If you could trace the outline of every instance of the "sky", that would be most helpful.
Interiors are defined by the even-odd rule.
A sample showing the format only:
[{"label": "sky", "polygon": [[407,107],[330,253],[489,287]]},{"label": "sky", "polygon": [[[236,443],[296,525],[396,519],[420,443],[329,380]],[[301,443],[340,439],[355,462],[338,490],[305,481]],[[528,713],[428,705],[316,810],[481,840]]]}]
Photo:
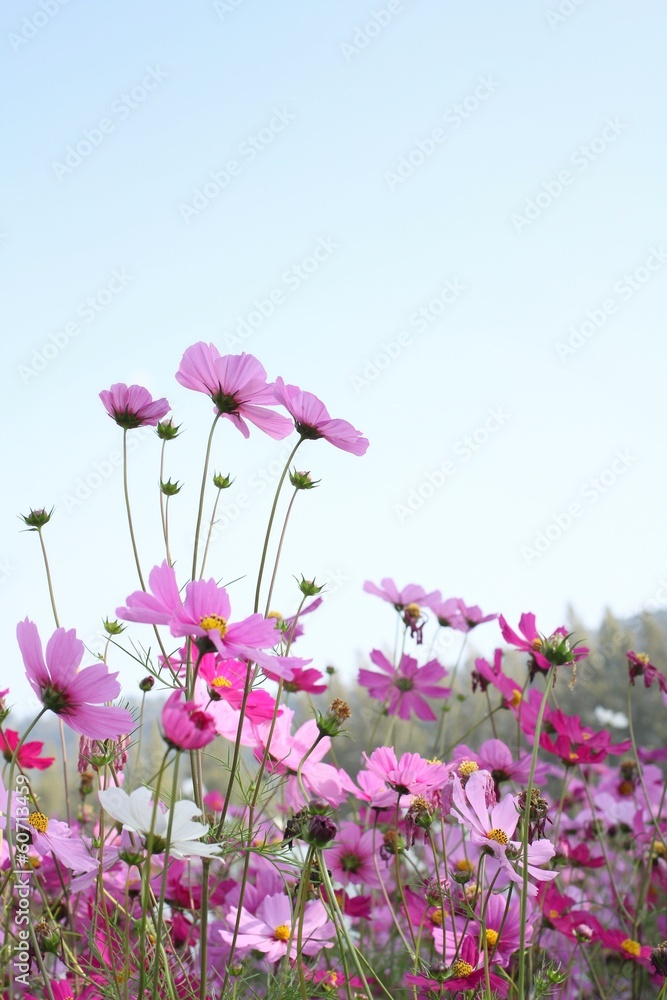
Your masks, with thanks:
[{"label": "sky", "polygon": [[[46,638],[54,628],[38,537],[22,531],[17,515],[38,507],[56,508],[45,533],[60,621],[98,653],[100,625],[138,587],[123,504],[122,433],[104,411],[97,393],[117,382],[141,384],[169,401],[183,433],[166,449],[165,476],[185,484],[171,503],[171,543],[180,585],[186,583],[212,403],[173,379],[185,349],[198,341],[214,343],[222,354],[252,353],[269,374],[313,392],[370,440],[367,455],[355,458],[320,441],[303,444],[298,464],[322,483],[297,498],[285,537],[272,605],[287,615],[298,603],[295,575],[326,583],[327,597],[299,651],[321,669],[330,662],[351,680],[362,657],[393,640],[393,610],[362,591],[364,581],[391,577],[504,614],[513,625],[529,609],[546,635],[567,621],[568,606],[592,629],[607,607],[622,617],[667,603],[665,528],[664,308],[667,297],[667,222],[664,211],[666,6],[656,0],[523,0],[501,5],[491,0],[346,0],[276,4],[264,0],[118,1],[7,0],[0,12],[7,149],[0,249],[4,257],[4,480],[0,498],[0,577],[5,645],[2,680],[27,712],[32,702],[14,635],[16,622],[29,616]],[[236,479],[221,499],[206,572],[230,586],[234,617],[250,614],[263,538],[275,487],[290,446],[254,431],[247,441],[225,420],[214,435],[211,467]],[[164,559],[158,497],[160,446],[153,432],[131,431],[128,477],[143,570]],[[130,695],[136,690],[137,668],[120,650],[109,657]],[[488,654],[501,637],[494,623],[474,632],[472,647]],[[446,641],[439,652],[450,667],[458,645]],[[136,627],[125,637],[149,643],[150,634]]]}]

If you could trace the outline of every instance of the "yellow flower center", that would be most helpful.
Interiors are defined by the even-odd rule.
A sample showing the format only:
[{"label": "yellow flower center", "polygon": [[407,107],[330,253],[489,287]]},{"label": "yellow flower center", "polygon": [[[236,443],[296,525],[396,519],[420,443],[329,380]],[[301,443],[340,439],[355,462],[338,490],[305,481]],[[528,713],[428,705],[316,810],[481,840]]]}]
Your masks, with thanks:
[{"label": "yellow flower center", "polygon": [[224,637],[227,631],[227,621],[222,617],[218,615],[208,615],[210,616],[205,616],[200,619],[200,627],[206,631],[218,631],[221,637]]},{"label": "yellow flower center", "polygon": [[516,707],[522,702],[523,698],[522,692],[518,688],[513,690],[511,697],[508,700],[508,702],[511,706]]},{"label": "yellow flower center", "polygon": [[575,752],[570,752],[568,756],[570,760],[575,761],[579,759],[579,755]]},{"label": "yellow flower center", "polygon": [[404,610],[406,614],[413,618],[418,619],[421,615],[421,610],[418,604],[411,602],[405,606]]},{"label": "yellow flower center", "polygon": [[667,846],[662,842],[657,840],[653,840],[651,847],[652,852],[655,857],[667,858]]},{"label": "yellow flower center", "polygon": [[443,912],[441,908],[434,908],[430,914],[430,918],[432,923],[438,926],[442,926],[444,916]]},{"label": "yellow flower center", "polygon": [[41,862],[39,858],[30,854],[28,857],[28,864],[33,870],[41,868]]},{"label": "yellow flower center", "polygon": [[634,790],[633,785],[631,781],[624,781],[619,784],[618,790],[619,794],[623,796],[628,796],[632,794]]},{"label": "yellow flower center", "polygon": [[474,863],[469,860],[464,858],[457,861],[456,866],[457,870],[463,872],[472,872],[474,869]]},{"label": "yellow flower center", "polygon": [[549,912],[549,916],[551,919],[555,919],[559,917],[560,915],[559,911],[555,909],[552,908]]},{"label": "yellow flower center", "polygon": [[497,931],[492,929],[485,929],[485,935],[488,948],[491,949],[495,946],[499,936]]},{"label": "yellow flower center", "polygon": [[462,960],[457,960],[451,965],[451,970],[453,977],[460,978],[460,977],[464,978],[470,976],[474,970],[471,964]]},{"label": "yellow flower center", "polygon": [[644,665],[648,665],[650,661],[649,658],[648,654],[644,653],[641,653],[637,654],[637,660],[638,660]]},{"label": "yellow flower center", "polygon": [[543,641],[540,637],[536,637],[532,642],[532,648],[535,650],[539,650],[543,645]]},{"label": "yellow flower center", "polygon": [[502,829],[494,828],[486,834],[487,839],[492,840],[502,845],[505,845],[509,843],[509,838]]},{"label": "yellow flower center", "polygon": [[27,821],[38,833],[44,833],[47,831],[48,823],[48,817],[40,812],[31,812]]},{"label": "yellow flower center", "polygon": [[622,950],[635,957],[641,956],[641,946],[638,941],[628,938],[621,942],[621,946]]},{"label": "yellow flower center", "polygon": [[438,765],[442,764],[442,760],[440,758],[434,757],[426,760],[429,765]]},{"label": "yellow flower center", "polygon": [[274,931],[274,935],[275,939],[281,941],[285,941],[289,940],[290,934],[290,929],[286,924],[281,924],[276,927]]},{"label": "yellow flower center", "polygon": [[229,679],[222,677],[215,677],[210,683],[211,686],[217,688],[225,688],[232,687],[232,683]]},{"label": "yellow flower center", "polygon": [[273,610],[269,611],[266,617],[270,619],[275,619],[279,621],[283,620],[282,614],[277,611]]},{"label": "yellow flower center", "polygon": [[460,764],[458,768],[458,772],[461,777],[467,777],[479,770],[479,765],[474,761],[465,758]]}]

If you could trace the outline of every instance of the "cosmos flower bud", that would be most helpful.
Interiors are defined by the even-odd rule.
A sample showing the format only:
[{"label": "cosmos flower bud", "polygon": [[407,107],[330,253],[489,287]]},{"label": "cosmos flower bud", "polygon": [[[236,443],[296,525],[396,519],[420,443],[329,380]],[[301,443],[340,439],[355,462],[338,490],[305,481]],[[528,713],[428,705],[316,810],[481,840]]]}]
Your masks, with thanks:
[{"label": "cosmos flower bud", "polygon": [[139,687],[142,692],[149,692],[153,687],[155,682],[153,677],[149,675],[143,678],[139,683]]},{"label": "cosmos flower bud", "polygon": [[650,961],[654,968],[657,975],[661,975],[667,978],[667,939],[651,950],[650,957]]},{"label": "cosmos flower bud", "polygon": [[297,581],[299,589],[304,596],[316,596],[324,589],[324,585],[320,586],[316,585],[315,580],[310,581],[305,579],[302,574],[301,581]]},{"label": "cosmos flower bud", "polygon": [[320,848],[325,846],[334,839],[337,833],[337,827],[333,820],[327,816],[316,814],[311,817],[307,825],[302,830],[302,837],[307,843]]},{"label": "cosmos flower bud", "polygon": [[103,623],[103,627],[106,633],[110,635],[119,635],[125,630],[125,626],[116,620],[112,620],[106,619]]},{"label": "cosmos flower bud", "polygon": [[313,481],[310,475],[310,472],[304,471],[299,472],[295,469],[289,474],[290,482],[295,489],[302,489],[309,490],[317,487],[321,480]]},{"label": "cosmos flower bud", "polygon": [[158,437],[162,440],[173,440],[178,436],[181,425],[175,425],[171,419],[163,421],[157,423],[156,430]]},{"label": "cosmos flower bud", "polygon": [[217,489],[221,490],[229,488],[235,480],[231,479],[229,473],[225,476],[219,473],[215,473],[212,478],[214,484]]},{"label": "cosmos flower bud", "polygon": [[47,512],[45,508],[31,509],[28,515],[19,515],[30,530],[35,530],[39,531],[44,525],[50,521],[54,509],[53,507]]},{"label": "cosmos flower bud", "polygon": [[163,495],[168,496],[176,495],[181,491],[183,484],[179,484],[178,481],[172,483],[170,479],[165,482],[160,479],[160,489]]}]

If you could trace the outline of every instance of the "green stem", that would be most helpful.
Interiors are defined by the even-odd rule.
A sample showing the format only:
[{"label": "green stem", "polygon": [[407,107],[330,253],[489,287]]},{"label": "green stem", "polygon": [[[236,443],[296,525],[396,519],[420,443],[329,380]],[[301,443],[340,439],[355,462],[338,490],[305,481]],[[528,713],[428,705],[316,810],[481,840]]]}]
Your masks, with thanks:
[{"label": "green stem", "polygon": [[199,535],[202,521],[204,500],[207,476],[213,437],[214,432],[218,421],[222,415],[219,411],[215,417],[209,433],[202,477],[198,510],[194,540],[192,570],[191,576],[193,581],[196,577],[196,572],[199,541]]},{"label": "green stem", "polygon": [[129,496],[128,479],[127,440],[127,427],[123,431],[123,482],[124,494],[128,523],[132,547],[141,587],[144,592],[146,588],[141,568],[136,540],[134,532]]},{"label": "green stem", "polygon": [[546,679],[544,696],[541,702],[536,722],[526,796],[526,803],[522,826],[523,872],[523,882],[520,899],[520,933],[519,956],[518,993],[521,1000],[526,996],[525,982],[526,976],[525,962],[526,956],[525,944],[526,940],[527,904],[528,895],[527,888],[529,874],[528,869],[528,842],[530,822],[532,792],[534,785],[534,777],[537,764],[541,731],[548,699],[556,668],[554,664],[551,664]]},{"label": "green stem", "polygon": [[292,460],[298,448],[304,439],[300,437],[290,454],[280,477],[272,505],[264,541],[257,581],[254,606],[254,612],[257,613],[259,608],[261,584],[268,550],[268,546],[279,497],[282,486]]}]

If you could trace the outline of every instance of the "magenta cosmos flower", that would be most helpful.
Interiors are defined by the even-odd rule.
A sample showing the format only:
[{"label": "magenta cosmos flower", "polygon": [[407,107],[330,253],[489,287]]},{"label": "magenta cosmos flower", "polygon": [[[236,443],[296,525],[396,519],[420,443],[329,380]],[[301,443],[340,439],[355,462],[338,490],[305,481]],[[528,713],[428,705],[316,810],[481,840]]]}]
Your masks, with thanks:
[{"label": "magenta cosmos flower", "polygon": [[441,763],[428,761],[416,753],[405,752],[398,760],[392,747],[378,747],[368,756],[363,754],[368,771],[381,779],[398,795],[426,795],[431,791],[444,785],[449,773],[449,767]]},{"label": "magenta cosmos flower", "polygon": [[451,689],[439,686],[436,682],[442,680],[446,674],[445,668],[435,659],[420,667],[415,659],[406,654],[402,656],[398,668],[394,668],[387,658],[378,650],[373,650],[370,655],[371,660],[383,673],[360,669],[358,681],[360,685],[367,688],[371,697],[387,703],[388,714],[395,715],[405,720],[409,720],[413,711],[417,717],[423,721],[433,721],[437,718],[424,698],[443,698],[451,694]]},{"label": "magenta cosmos flower", "polygon": [[393,604],[394,608],[399,612],[412,605],[428,605],[440,599],[440,591],[427,593],[420,585],[410,584],[399,590],[392,578],[383,578],[379,587],[371,581],[366,581],[363,586],[364,591],[378,597],[387,602]]},{"label": "magenta cosmos flower", "polygon": [[[56,758],[40,757],[43,747],[43,743],[38,741],[24,742],[18,751],[17,762],[22,769],[34,768],[40,770],[45,770],[53,764]],[[20,741],[19,732],[8,729],[4,733],[0,730],[0,752],[9,763]]]},{"label": "magenta cosmos flower", "polygon": [[250,421],[274,439],[282,439],[292,432],[292,424],[287,418],[270,409],[276,402],[272,384],[267,383],[266,371],[256,358],[248,354],[221,356],[215,345],[199,342],[185,350],[176,377],[177,381],[184,387],[205,393],[213,400],[217,413],[231,420],[245,437],[249,438],[249,429],[246,421]]},{"label": "magenta cosmos flower", "polygon": [[45,657],[36,625],[27,618],[17,626],[17,638],[24,662],[29,683],[44,707],[58,715],[75,731],[92,739],[116,738],[131,731],[135,725],[130,712],[125,709],[103,704],[116,698],[121,690],[116,673],[110,674],[106,665],[98,663],[79,670],[84,650],[84,643],[76,637],[75,630],[56,629],[47,643]]},{"label": "magenta cosmos flower", "polygon": [[[180,637],[192,636],[204,652],[216,650],[225,658],[247,657],[259,661],[258,651],[272,647],[276,642],[275,622],[256,613],[239,622],[230,623],[231,607],[226,589],[217,585],[214,579],[190,581],[185,587],[185,597],[182,602],[173,567],[165,561],[158,567],[154,567],[149,576],[150,592],[136,591],[127,597],[127,606],[118,608],[115,613],[123,620],[169,626],[172,635]],[[288,680],[292,678],[292,670],[278,657],[261,657],[261,664],[270,662],[272,671]]]},{"label": "magenta cosmos flower", "polygon": [[104,390],[98,394],[109,414],[117,424],[125,429],[132,429],[147,425],[154,426],[166,415],[170,408],[168,401],[164,398],[153,400],[151,395],[146,388],[138,385],[128,386],[122,383],[116,383],[108,390]]},{"label": "magenta cosmos flower", "polygon": [[570,643],[570,635],[561,625],[548,638],[537,632],[534,613],[523,613],[519,622],[519,628],[523,638],[512,630],[503,616],[498,617],[503,638],[512,645],[530,654],[529,669],[531,681],[537,671],[547,673],[551,666],[558,667],[567,664],[574,664],[580,659],[587,656],[589,651],[586,647],[578,647]]},{"label": "magenta cosmos flower", "polygon": [[323,438],[336,447],[358,456],[364,455],[370,442],[347,421],[340,419],[332,419],[323,403],[312,393],[304,391],[293,385],[286,385],[280,376],[276,380],[274,392],[276,400],[282,404],[293,417],[297,431],[302,439],[312,440]]},{"label": "magenta cosmos flower", "polygon": [[164,739],[173,748],[183,750],[190,750],[199,749],[211,743],[217,736],[215,720],[197,704],[185,700],[185,694],[183,690],[177,690],[169,697],[162,710],[162,726]]}]

